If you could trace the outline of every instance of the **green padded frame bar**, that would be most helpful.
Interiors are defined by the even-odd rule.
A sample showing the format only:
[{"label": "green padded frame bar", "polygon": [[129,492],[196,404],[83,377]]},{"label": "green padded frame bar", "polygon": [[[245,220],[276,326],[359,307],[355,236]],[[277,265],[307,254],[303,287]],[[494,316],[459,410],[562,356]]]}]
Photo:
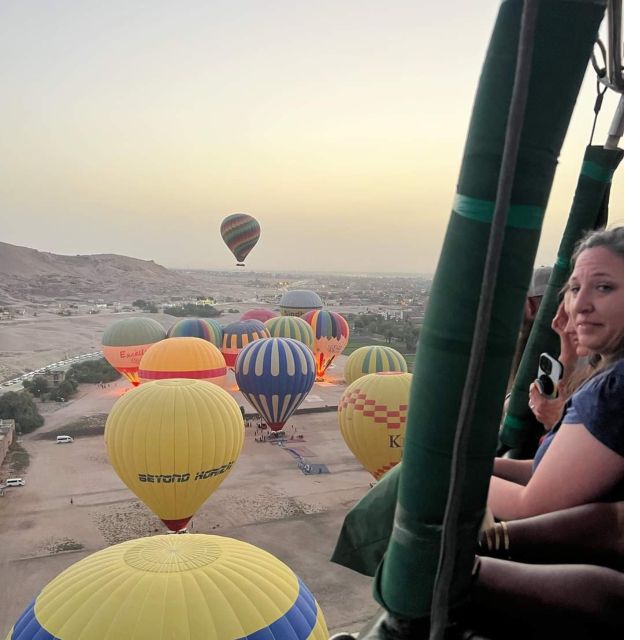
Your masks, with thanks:
[{"label": "green padded frame bar", "polygon": [[[492,217],[482,213],[495,199],[516,62],[522,0],[507,0],[501,4],[478,87],[460,174],[456,203],[463,211],[452,210],[417,350],[394,526],[385,558],[376,575],[373,594],[392,616],[414,619],[429,617],[448,490],[454,437],[467,370]],[[477,533],[484,511],[508,377],[539,239],[542,216],[550,193],[558,157],[605,8],[603,1],[541,0],[538,17],[533,66],[527,107],[511,201],[512,208],[501,260],[487,348],[466,465],[466,479],[456,547],[456,568],[449,599],[453,610],[464,603],[468,592]],[[521,218],[528,215],[535,221],[523,225]]]}]

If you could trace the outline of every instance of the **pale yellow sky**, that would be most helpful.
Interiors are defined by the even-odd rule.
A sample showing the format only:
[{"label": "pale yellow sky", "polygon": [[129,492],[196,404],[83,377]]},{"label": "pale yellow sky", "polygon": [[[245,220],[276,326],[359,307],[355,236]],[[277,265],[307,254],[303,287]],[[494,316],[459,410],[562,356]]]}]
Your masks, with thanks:
[{"label": "pale yellow sky", "polygon": [[[366,271],[431,273],[435,268],[450,213],[477,82],[499,2],[452,0],[445,3],[330,0],[322,3],[252,0],[185,2],[66,0],[50,3],[26,0],[0,3],[0,78],[4,89],[0,109],[3,132],[0,141],[0,208],[3,220],[2,241],[61,254],[115,253],[153,260],[168,267],[231,268],[236,263],[219,236],[220,221],[232,212],[248,212],[261,222],[262,238],[247,259],[247,269]],[[589,71],[563,149],[541,240],[538,264],[553,262],[591,128],[595,78]],[[610,220],[623,222],[623,167],[613,185]],[[608,93],[594,142],[603,144],[618,98]]]}]

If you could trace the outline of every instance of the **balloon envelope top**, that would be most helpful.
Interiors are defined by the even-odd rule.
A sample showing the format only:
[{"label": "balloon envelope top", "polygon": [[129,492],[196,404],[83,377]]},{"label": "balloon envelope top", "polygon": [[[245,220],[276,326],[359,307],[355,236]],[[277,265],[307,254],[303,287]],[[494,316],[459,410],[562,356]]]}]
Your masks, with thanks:
[{"label": "balloon envelope top", "polygon": [[150,345],[165,339],[166,333],[162,325],[155,320],[148,318],[141,317],[139,318],[128,318],[119,320],[110,325],[103,334],[102,343],[104,356],[111,366],[125,376],[135,387],[140,383],[138,373],[140,360]]},{"label": "balloon envelope top", "polygon": [[208,382],[189,379],[169,379],[149,382],[120,397],[111,410],[107,419],[104,436],[109,460],[117,474],[135,495],[139,498],[173,531],[183,529],[197,510],[230,472],[240,453],[244,439],[244,425],[241,412],[234,398],[222,388]]},{"label": "balloon envelope top", "polygon": [[258,221],[250,215],[243,213],[234,213],[224,218],[221,224],[220,231],[223,240],[231,251],[238,262],[242,263],[259,240],[261,230]]},{"label": "balloon envelope top", "polygon": [[221,343],[222,329],[220,325],[214,321],[210,322],[203,318],[183,318],[175,323],[167,332],[167,337],[194,337],[206,340],[219,347]]},{"label": "balloon envelope top", "polygon": [[171,337],[151,345],[141,359],[138,374],[142,383],[154,380],[174,378],[186,378],[204,380],[224,386],[227,370],[224,358],[219,349],[209,341],[196,337]]},{"label": "balloon envelope top", "polygon": [[365,346],[355,350],[348,358],[344,369],[345,381],[350,384],[364,375],[377,372],[392,371],[407,372],[408,368],[404,356],[394,349],[390,347],[382,345],[374,345],[370,346]]},{"label": "balloon envelope top", "polygon": [[166,332],[160,323],[153,319],[142,317],[136,318],[127,318],[118,320],[105,329],[102,339],[102,345],[119,347],[124,346],[133,346],[153,343],[166,337]]},{"label": "balloon envelope top", "polygon": [[282,295],[280,302],[281,312],[283,316],[301,316],[309,311],[322,309],[323,303],[319,295],[313,291],[309,290],[291,290]]},{"label": "balloon envelope top", "polygon": [[242,320],[230,324],[224,327],[221,350],[226,362],[229,367],[234,367],[238,353],[249,343],[262,338],[269,337],[269,333],[264,324],[257,320]]},{"label": "balloon envelope top", "polygon": [[96,552],[73,564],[47,584],[16,622],[8,637],[12,640],[99,638],[103,640],[167,640],[178,638],[193,640],[226,640],[270,638],[280,640],[327,640],[328,632],[322,611],[311,592],[290,568],[272,555],[250,544],[225,537],[201,534],[155,536],[127,541]]},{"label": "balloon envelope top", "polygon": [[240,320],[257,320],[264,323],[270,319],[278,317],[278,314],[271,310],[266,308],[258,308],[254,309],[250,309],[241,315]]},{"label": "balloon envelope top", "polygon": [[311,349],[313,349],[314,341],[314,336],[310,325],[303,318],[294,316],[281,316],[267,321],[265,325],[272,337],[292,338],[303,343]]}]

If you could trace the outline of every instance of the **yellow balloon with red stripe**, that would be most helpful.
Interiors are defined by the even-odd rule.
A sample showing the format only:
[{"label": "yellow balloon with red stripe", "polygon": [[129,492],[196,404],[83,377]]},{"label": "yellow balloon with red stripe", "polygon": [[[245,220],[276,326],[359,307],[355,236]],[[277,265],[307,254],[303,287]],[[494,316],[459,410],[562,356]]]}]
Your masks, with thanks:
[{"label": "yellow balloon with red stripe", "polygon": [[138,373],[141,383],[168,378],[188,378],[201,380],[224,386],[227,369],[223,355],[215,345],[204,339],[196,337],[170,337],[150,346],[141,359]]},{"label": "yellow balloon with red stripe", "polygon": [[271,554],[250,544],[225,537],[201,534],[175,536],[156,536],[123,542],[92,554],[72,565],[51,581],[25,610],[7,636],[7,640],[170,640],[182,638],[192,640],[326,640],[329,635],[322,611],[312,593],[290,568]]},{"label": "yellow balloon with red stripe", "polygon": [[401,461],[402,456],[412,374],[400,372],[381,372],[364,375],[347,387],[339,403],[337,412],[341,433],[348,447],[365,468],[378,480],[390,469]]},{"label": "yellow balloon with red stripe", "polygon": [[104,434],[109,460],[120,478],[172,531],[183,530],[197,510],[226,477],[237,460],[244,442],[244,425],[239,406],[230,394],[220,387],[203,381],[187,379],[168,379],[149,382],[130,391],[117,401],[108,416]]}]

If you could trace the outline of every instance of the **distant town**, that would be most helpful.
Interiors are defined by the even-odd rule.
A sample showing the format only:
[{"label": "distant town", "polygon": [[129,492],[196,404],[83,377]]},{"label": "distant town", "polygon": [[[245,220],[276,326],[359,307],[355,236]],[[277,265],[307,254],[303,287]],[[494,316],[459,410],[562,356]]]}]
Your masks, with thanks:
[{"label": "distant town", "polygon": [[417,323],[422,321],[430,292],[431,280],[419,276],[381,275],[298,274],[284,273],[227,272],[182,270],[178,272],[196,280],[201,284],[202,295],[188,296],[171,296],[148,295],[136,300],[117,300],[98,297],[70,300],[34,300],[18,305],[7,305],[0,307],[0,321],[43,313],[65,316],[105,313],[133,312],[139,309],[161,313],[173,311],[177,308],[194,306],[215,308],[221,314],[234,312],[233,304],[244,305],[252,303],[271,306],[277,310],[280,299],[286,291],[296,289],[310,289],[319,294],[326,308],[352,314],[381,314],[387,321],[392,319]]}]

